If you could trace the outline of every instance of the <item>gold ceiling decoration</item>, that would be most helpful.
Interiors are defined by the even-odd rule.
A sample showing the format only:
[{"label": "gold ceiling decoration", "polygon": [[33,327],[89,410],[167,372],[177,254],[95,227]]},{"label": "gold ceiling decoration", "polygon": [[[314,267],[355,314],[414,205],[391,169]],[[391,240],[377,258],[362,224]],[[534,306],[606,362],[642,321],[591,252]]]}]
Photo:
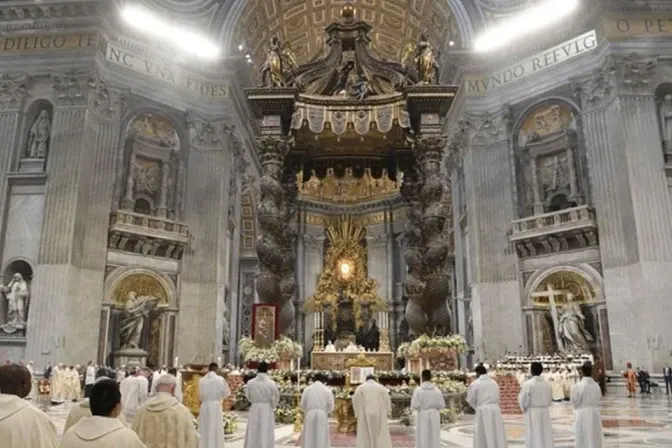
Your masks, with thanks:
[{"label": "gold ceiling decoration", "polygon": [[[249,0],[234,33],[233,46],[243,45],[250,49],[255,64],[263,64],[264,55],[272,38],[277,36],[285,45],[289,43],[300,66],[320,54],[325,46],[325,28],[332,23],[342,21],[342,9],[346,2],[342,0]],[[452,39],[459,46],[459,35],[447,1],[442,0],[358,0],[350,2],[355,6],[355,19],[367,22],[375,27],[372,36],[372,47],[382,58],[392,61],[400,62],[404,48],[408,43],[416,42],[422,32],[426,32],[433,47],[439,49],[446,49]]]},{"label": "gold ceiling decoration", "polygon": [[351,168],[346,168],[344,177],[336,177],[333,168],[328,168],[326,177],[322,180],[318,179],[314,172],[306,182],[302,182],[304,177],[302,170],[297,176],[297,184],[299,192],[299,198],[303,200],[344,204],[352,204],[380,200],[392,197],[398,194],[401,179],[394,181],[389,178],[387,171],[383,170],[382,176],[377,179],[372,176],[370,169],[365,169],[364,175],[359,178],[355,177]]},{"label": "gold ceiling decoration", "polygon": [[129,130],[129,134],[139,140],[154,146],[170,149],[179,149],[179,137],[172,123],[167,118],[157,115],[145,114],[135,118],[131,124]]},{"label": "gold ceiling decoration", "polygon": [[[326,229],[329,245],[325,258],[323,270],[318,280],[315,294],[308,298],[305,304],[305,311],[310,312],[330,310],[333,330],[336,330],[338,303],[342,301],[352,302],[355,316],[355,325],[358,330],[363,326],[362,308],[367,305],[371,311],[387,311],[387,303],[377,294],[378,286],[376,280],[368,278],[366,266],[367,252],[364,244],[365,228],[357,223],[352,217],[344,216],[330,222]],[[346,278],[344,278],[344,263],[348,265]]]},{"label": "gold ceiling decoration", "polygon": [[147,296],[158,298],[160,306],[169,304],[168,294],[164,286],[160,280],[153,276],[148,274],[131,274],[121,280],[115,288],[113,296],[115,303],[123,306],[129,299],[131,292],[135,293],[138,297]]},{"label": "gold ceiling decoration", "polygon": [[571,111],[566,105],[557,104],[553,104],[539,107],[527,114],[521,126],[520,137],[525,137],[534,135],[538,138],[547,136],[572,127],[574,121],[574,117]]}]

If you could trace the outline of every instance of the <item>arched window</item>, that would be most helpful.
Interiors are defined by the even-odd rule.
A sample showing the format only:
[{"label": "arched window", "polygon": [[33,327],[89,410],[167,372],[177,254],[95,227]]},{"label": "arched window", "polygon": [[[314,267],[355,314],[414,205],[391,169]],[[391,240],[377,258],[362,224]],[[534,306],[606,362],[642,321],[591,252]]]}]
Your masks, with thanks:
[{"label": "arched window", "polygon": [[133,211],[136,213],[150,215],[152,211],[152,209],[151,205],[148,200],[147,200],[143,198],[139,198],[135,200],[134,207]]}]

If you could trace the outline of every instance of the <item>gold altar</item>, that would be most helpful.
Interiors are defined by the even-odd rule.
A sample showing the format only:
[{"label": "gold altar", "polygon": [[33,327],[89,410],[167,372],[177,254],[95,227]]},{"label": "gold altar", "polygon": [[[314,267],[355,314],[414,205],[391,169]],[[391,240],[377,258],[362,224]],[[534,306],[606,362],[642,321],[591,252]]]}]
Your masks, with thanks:
[{"label": "gold altar", "polygon": [[378,371],[390,371],[394,370],[394,354],[390,352],[335,352],[313,351],[311,358],[311,370],[345,371],[349,369],[349,363],[357,359],[362,355],[365,355],[367,359],[371,361],[373,367]]}]

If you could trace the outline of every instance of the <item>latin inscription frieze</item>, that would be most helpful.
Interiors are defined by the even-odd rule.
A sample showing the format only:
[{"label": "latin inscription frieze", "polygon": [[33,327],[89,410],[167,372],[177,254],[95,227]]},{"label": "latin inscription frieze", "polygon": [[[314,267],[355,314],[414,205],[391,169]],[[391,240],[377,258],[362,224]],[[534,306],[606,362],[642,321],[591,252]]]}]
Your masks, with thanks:
[{"label": "latin inscription frieze", "polygon": [[23,52],[46,52],[75,49],[94,48],[98,46],[98,33],[80,33],[82,34],[62,35],[41,35],[19,36],[6,36],[0,40],[0,53]]}]

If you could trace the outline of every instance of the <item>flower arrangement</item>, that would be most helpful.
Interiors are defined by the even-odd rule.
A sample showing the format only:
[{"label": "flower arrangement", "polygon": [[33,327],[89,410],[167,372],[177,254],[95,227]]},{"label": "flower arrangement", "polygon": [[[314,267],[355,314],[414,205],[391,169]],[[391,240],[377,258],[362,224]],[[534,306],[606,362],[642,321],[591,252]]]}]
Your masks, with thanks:
[{"label": "flower arrangement", "polygon": [[454,351],[459,354],[464,353],[469,349],[465,340],[461,335],[435,336],[422,335],[410,343],[403,343],[398,347],[397,356],[405,358],[408,357],[419,357],[422,353]]},{"label": "flower arrangement", "polygon": [[294,423],[297,415],[297,413],[301,413],[301,410],[291,406],[281,405],[276,408],[274,412],[275,416],[275,420],[277,423],[290,424]]},{"label": "flower arrangement", "polygon": [[223,415],[224,433],[227,435],[234,434],[238,427],[238,417],[235,413],[231,412],[224,412]]},{"label": "flower arrangement", "polygon": [[303,347],[299,344],[284,336],[275,341],[273,345],[265,348],[257,347],[254,341],[248,337],[244,337],[239,340],[238,346],[244,362],[246,363],[265,362],[269,364],[278,362],[280,359],[289,360],[299,358],[303,352]]}]

